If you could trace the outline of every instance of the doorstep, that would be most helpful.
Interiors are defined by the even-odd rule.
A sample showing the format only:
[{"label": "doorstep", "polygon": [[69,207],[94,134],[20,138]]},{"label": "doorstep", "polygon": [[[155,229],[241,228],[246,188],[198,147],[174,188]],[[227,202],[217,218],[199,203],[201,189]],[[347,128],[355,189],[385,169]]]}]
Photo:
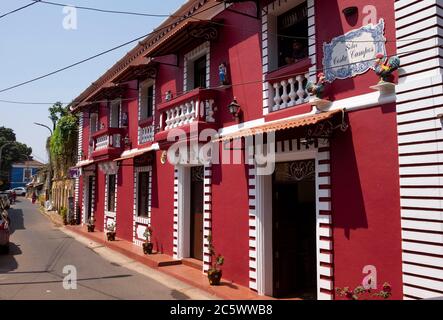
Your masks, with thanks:
[{"label": "doorstep", "polygon": [[207,277],[202,271],[202,265],[197,269],[198,263],[192,259],[184,259],[186,261],[176,260],[167,255],[155,253],[151,255],[147,255],[143,254],[142,248],[128,241],[120,239],[110,242],[105,239],[105,233],[97,231],[88,234],[86,226],[64,226],[69,230],[77,233],[102,245],[118,252],[130,258],[148,266],[156,269],[176,278],[181,281],[205,291],[222,299],[229,300],[273,300],[273,298],[260,296],[248,288],[223,279],[219,286],[210,286]]}]

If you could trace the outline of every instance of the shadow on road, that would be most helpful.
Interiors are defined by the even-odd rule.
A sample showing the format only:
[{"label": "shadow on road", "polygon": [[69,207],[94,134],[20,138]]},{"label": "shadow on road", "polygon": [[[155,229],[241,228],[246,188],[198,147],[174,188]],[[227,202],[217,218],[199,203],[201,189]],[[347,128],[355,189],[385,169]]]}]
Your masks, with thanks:
[{"label": "shadow on road", "polygon": [[22,252],[20,248],[15,244],[11,242],[10,241],[9,248],[9,254],[4,255],[0,255],[0,274],[9,272],[17,269],[18,268],[18,264],[14,256],[22,254]]},{"label": "shadow on road", "polygon": [[23,230],[25,229],[23,211],[22,209],[14,209],[12,206],[8,211],[9,218],[11,219],[10,228],[10,232],[11,236],[16,230]]}]

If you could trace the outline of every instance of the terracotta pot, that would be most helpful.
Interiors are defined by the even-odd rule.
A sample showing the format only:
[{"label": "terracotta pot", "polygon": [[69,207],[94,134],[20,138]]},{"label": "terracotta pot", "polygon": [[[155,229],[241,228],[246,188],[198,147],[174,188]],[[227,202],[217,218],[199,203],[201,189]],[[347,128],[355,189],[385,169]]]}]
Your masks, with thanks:
[{"label": "terracotta pot", "polygon": [[116,233],[114,232],[107,232],[107,240],[110,241],[115,241],[115,237]]},{"label": "terracotta pot", "polygon": [[94,232],[95,228],[95,225],[87,225],[87,228],[88,232]]},{"label": "terracotta pot", "polygon": [[222,270],[217,270],[213,269],[208,271],[208,277],[210,285],[215,286],[220,285],[220,283],[222,276]]},{"label": "terracotta pot", "polygon": [[152,254],[153,248],[153,244],[151,243],[145,243],[147,242],[143,243],[143,250],[144,254]]}]

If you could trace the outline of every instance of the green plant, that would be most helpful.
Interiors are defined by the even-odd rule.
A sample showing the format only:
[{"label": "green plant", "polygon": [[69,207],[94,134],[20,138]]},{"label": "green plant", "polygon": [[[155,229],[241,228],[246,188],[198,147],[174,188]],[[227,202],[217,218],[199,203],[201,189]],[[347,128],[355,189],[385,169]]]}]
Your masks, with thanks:
[{"label": "green plant", "polygon": [[147,243],[150,242],[150,237],[152,236],[153,232],[153,228],[150,226],[148,226],[145,231],[143,235],[145,238]]},{"label": "green plant", "polygon": [[220,268],[218,268],[224,264],[224,256],[221,255],[216,253],[215,248],[213,244],[212,237],[210,234],[207,239],[208,241],[208,247],[209,253],[211,256],[211,265],[208,271],[209,276],[212,273],[217,272],[221,269]]},{"label": "green plant", "polygon": [[108,232],[115,232],[115,227],[116,229],[115,223],[111,222],[112,223],[107,224],[106,229]]},{"label": "green plant", "polygon": [[68,211],[67,208],[63,207],[61,207],[60,210],[60,214],[62,218],[64,223],[67,224],[67,215]]}]

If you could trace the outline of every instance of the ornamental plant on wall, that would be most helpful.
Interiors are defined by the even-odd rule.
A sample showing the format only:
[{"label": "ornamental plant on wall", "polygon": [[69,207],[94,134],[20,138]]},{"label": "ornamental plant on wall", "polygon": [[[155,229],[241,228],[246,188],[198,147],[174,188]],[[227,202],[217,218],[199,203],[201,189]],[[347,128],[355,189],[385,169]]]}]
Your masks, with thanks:
[{"label": "ornamental plant on wall", "polygon": [[[372,291],[370,287],[366,289],[364,286],[358,286],[352,290],[348,287],[340,288],[336,288],[336,292],[338,296],[345,297],[349,300],[368,300],[370,296],[371,297],[376,297],[384,299],[389,299],[392,295],[392,288],[389,283],[385,282],[382,287],[381,291]],[[366,296],[368,299],[364,299]]]}]

